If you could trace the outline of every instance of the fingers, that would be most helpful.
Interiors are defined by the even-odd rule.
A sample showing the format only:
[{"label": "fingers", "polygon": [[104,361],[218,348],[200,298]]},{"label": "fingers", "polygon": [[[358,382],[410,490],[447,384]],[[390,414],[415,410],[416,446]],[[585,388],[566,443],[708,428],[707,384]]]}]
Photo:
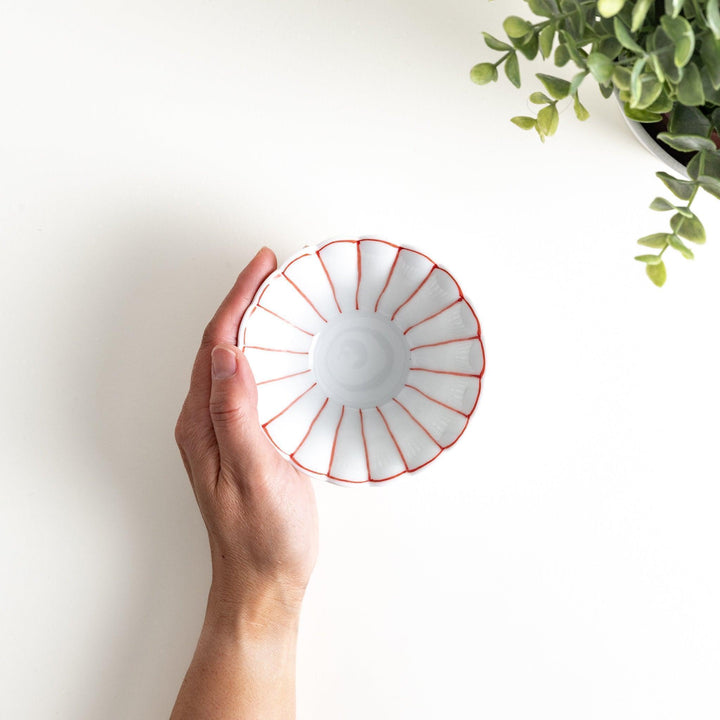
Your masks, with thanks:
[{"label": "fingers", "polygon": [[239,275],[233,287],[223,301],[205,330],[192,372],[190,388],[186,403],[189,410],[206,411],[209,401],[211,385],[210,356],[213,347],[221,343],[236,345],[240,322],[255,293],[266,277],[276,269],[277,263],[274,253],[267,248],[262,248],[259,252]]},{"label": "fingers", "polygon": [[269,447],[258,421],[257,412],[257,389],[252,372],[243,353],[235,345],[221,344],[212,349],[212,383],[209,405],[211,418],[218,445],[221,466],[230,469],[237,480],[242,482],[250,467],[262,462],[263,454]]}]

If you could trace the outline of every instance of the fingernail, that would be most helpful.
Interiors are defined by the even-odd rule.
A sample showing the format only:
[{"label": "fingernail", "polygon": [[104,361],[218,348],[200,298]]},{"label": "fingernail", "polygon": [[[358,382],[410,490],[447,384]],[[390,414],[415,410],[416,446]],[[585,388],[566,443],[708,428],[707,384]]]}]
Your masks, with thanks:
[{"label": "fingernail", "polygon": [[257,258],[261,253],[262,255],[263,251],[267,249],[267,246],[262,246],[258,252],[256,253],[255,258]]},{"label": "fingernail", "polygon": [[223,347],[215,347],[212,352],[212,374],[214,379],[225,379],[234,375],[237,370],[237,358],[235,353]]}]

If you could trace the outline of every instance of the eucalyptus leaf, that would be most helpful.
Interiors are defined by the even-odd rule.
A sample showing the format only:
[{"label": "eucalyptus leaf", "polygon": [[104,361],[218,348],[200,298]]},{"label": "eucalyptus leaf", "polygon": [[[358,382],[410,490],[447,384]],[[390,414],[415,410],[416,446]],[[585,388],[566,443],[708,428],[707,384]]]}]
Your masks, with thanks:
[{"label": "eucalyptus leaf", "polygon": [[486,45],[490,48],[497,51],[508,51],[512,49],[511,45],[508,44],[499,40],[490,34],[485,32],[482,32]]},{"label": "eucalyptus leaf", "polygon": [[630,119],[642,123],[652,123],[662,121],[662,114],[651,112],[649,110],[635,109],[630,106],[629,102],[625,102],[623,109],[625,115]]},{"label": "eucalyptus leaf", "polygon": [[720,9],[718,0],[709,0],[706,9],[706,17],[708,26],[716,39],[720,39]]},{"label": "eucalyptus leaf", "polygon": [[[698,244],[702,244],[706,242],[706,234],[703,226],[699,219],[695,216],[689,218],[677,213],[671,219],[670,223],[673,233],[690,241]],[[672,245],[672,241],[668,238],[668,242]]]},{"label": "eucalyptus leaf", "polygon": [[562,67],[568,63],[570,59],[570,56],[568,51],[566,45],[562,44],[556,47],[554,55],[554,64],[558,67]]},{"label": "eucalyptus leaf", "polygon": [[708,136],[710,131],[711,123],[702,111],[695,107],[687,107],[676,103],[668,120],[668,131],[673,134],[682,135],[693,135]]},{"label": "eucalyptus leaf", "polygon": [[651,265],[659,264],[662,260],[661,256],[655,255],[646,254],[644,255],[635,256],[635,260]]},{"label": "eucalyptus leaf", "polygon": [[617,39],[621,44],[625,48],[642,57],[645,53],[644,49],[633,39],[628,29],[620,18],[616,16],[614,19],[614,32]]},{"label": "eucalyptus leaf", "polygon": [[645,109],[652,105],[662,92],[663,86],[654,74],[650,73],[646,73],[641,76],[640,81],[640,93],[635,103],[635,107],[641,109]]},{"label": "eucalyptus leaf", "polygon": [[684,69],[683,75],[677,86],[677,100],[684,105],[689,106],[700,106],[705,103],[705,99],[700,72],[695,63],[690,63]]},{"label": "eucalyptus leaf", "polygon": [[545,59],[549,58],[551,54],[555,35],[555,27],[551,24],[545,27],[539,34],[539,46],[542,57]]},{"label": "eucalyptus leaf", "polygon": [[695,43],[695,37],[691,24],[683,17],[670,17],[666,15],[661,18],[661,26],[672,40],[675,46],[674,57],[674,62],[677,67],[684,67],[690,60],[694,51]]},{"label": "eucalyptus leaf", "polygon": [[614,16],[621,11],[626,0],[597,0],[597,8],[600,15],[606,18],[609,18]]},{"label": "eucalyptus leaf", "polygon": [[654,0],[638,0],[633,7],[632,18],[631,31],[636,32],[640,29],[647,15],[648,11],[653,4]]},{"label": "eucalyptus leaf", "polygon": [[674,18],[678,16],[681,11],[684,4],[684,0],[665,0],[666,12]]},{"label": "eucalyptus leaf", "polygon": [[516,39],[525,37],[532,29],[531,23],[517,16],[508,16],[503,23],[503,27],[509,38]]},{"label": "eucalyptus leaf", "polygon": [[696,183],[689,181],[676,178],[663,171],[660,171],[655,174],[675,196],[684,201],[688,201],[692,196],[696,187]]},{"label": "eucalyptus leaf", "polygon": [[521,81],[519,63],[516,52],[512,52],[508,57],[504,65],[505,74],[513,85],[518,88],[521,86]]},{"label": "eucalyptus leaf", "polygon": [[709,138],[696,135],[676,135],[666,132],[662,132],[657,135],[657,139],[676,150],[684,152],[695,152],[703,150],[715,150],[715,145]]},{"label": "eucalyptus leaf", "polygon": [[570,89],[570,83],[569,81],[553,76],[540,73],[536,74],[536,76],[542,83],[551,96],[555,99],[558,100],[568,97]]},{"label": "eucalyptus leaf", "polygon": [[720,181],[714,178],[707,176],[702,175],[698,178],[701,188],[707,192],[720,200]]},{"label": "eucalyptus leaf", "polygon": [[665,265],[663,261],[656,264],[646,264],[646,273],[652,282],[659,287],[663,286],[666,281],[667,273]]},{"label": "eucalyptus leaf", "polygon": [[587,65],[594,78],[601,84],[606,84],[612,79],[615,68],[615,65],[611,59],[602,53],[596,52],[591,52],[587,59]]},{"label": "eucalyptus leaf", "polygon": [[572,79],[570,83],[570,95],[574,95],[578,90],[583,81],[587,77],[588,73],[587,71],[582,71],[584,72],[577,73]]},{"label": "eucalyptus leaf", "polygon": [[700,47],[700,55],[709,78],[712,84],[715,89],[720,89],[720,40],[717,40],[713,35],[708,33],[702,40]]},{"label": "eucalyptus leaf", "polygon": [[662,197],[656,197],[652,202],[649,207],[653,210],[658,211],[665,211],[674,210],[675,206],[664,198]]},{"label": "eucalyptus leaf", "polygon": [[532,93],[529,97],[529,101],[535,104],[549,104],[553,102],[548,96],[541,92],[537,91]]},{"label": "eucalyptus leaf", "polygon": [[576,94],[574,97],[573,109],[578,120],[582,121],[586,121],[590,116],[589,112],[581,102]]},{"label": "eucalyptus leaf", "polygon": [[530,130],[535,128],[536,122],[535,118],[530,117],[526,116],[516,116],[510,119],[513,123],[522,129],[526,130]]},{"label": "eucalyptus leaf", "polygon": [[663,248],[667,246],[668,242],[668,233],[655,233],[643,237],[637,240],[637,243],[644,246],[654,248]]},{"label": "eucalyptus leaf", "polygon": [[545,136],[551,136],[556,132],[559,122],[559,114],[555,105],[548,105],[540,110],[537,117],[537,129]]},{"label": "eucalyptus leaf", "polygon": [[676,250],[687,259],[694,259],[694,255],[692,251],[687,247],[677,235],[673,234],[668,236],[668,242],[671,247]]},{"label": "eucalyptus leaf", "polygon": [[614,85],[619,89],[630,91],[631,75],[631,71],[624,67],[620,66],[616,66],[613,73],[612,80]]}]

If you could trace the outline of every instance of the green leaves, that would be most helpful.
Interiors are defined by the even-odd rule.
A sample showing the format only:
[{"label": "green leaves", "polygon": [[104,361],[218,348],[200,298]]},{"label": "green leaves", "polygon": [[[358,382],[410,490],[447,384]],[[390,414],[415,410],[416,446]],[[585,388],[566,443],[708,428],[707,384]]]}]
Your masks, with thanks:
[{"label": "green leaves", "polygon": [[621,11],[625,3],[625,0],[598,0],[597,4],[597,8],[600,15],[605,18],[609,18],[614,16]]},{"label": "green leaves", "polygon": [[693,63],[691,63],[684,68],[683,76],[677,86],[677,100],[682,104],[688,106],[702,106],[705,102],[705,97],[703,89],[702,80],[698,67]]},{"label": "green leaves", "polygon": [[718,0],[709,0],[706,11],[706,17],[708,26],[716,40],[720,40],[720,9]]},{"label": "green leaves", "polygon": [[520,72],[518,59],[516,52],[511,52],[507,59],[504,66],[506,76],[515,87],[519,88],[521,84]]},{"label": "green leaves", "polygon": [[542,83],[551,96],[557,100],[564,99],[569,95],[570,89],[570,82],[553,76],[538,73],[536,76]]},{"label": "green leaves", "polygon": [[640,29],[654,0],[638,0],[633,8],[632,15],[631,31],[636,32]]},{"label": "green leaves", "polygon": [[656,233],[643,237],[637,240],[637,243],[643,246],[653,248],[665,248],[668,243],[668,233]]},{"label": "green leaves", "polygon": [[674,205],[665,199],[661,197],[656,197],[650,205],[650,209],[657,211],[667,211],[675,209]]},{"label": "green leaves", "polygon": [[517,38],[517,39],[525,37],[534,28],[528,21],[516,16],[511,16],[506,18],[503,24],[503,27],[509,38]]},{"label": "green leaves", "polygon": [[528,130],[535,128],[536,124],[536,119],[531,117],[525,116],[516,116],[510,119],[514,124],[521,128],[521,129]]},{"label": "green leaves", "polygon": [[482,32],[486,45],[490,48],[497,51],[508,51],[512,50],[512,46],[506,43],[499,40],[493,36],[488,33]]},{"label": "green leaves", "polygon": [[694,214],[690,213],[689,217],[684,214],[678,213],[671,218],[671,228],[675,234],[697,244],[704,244],[706,241],[706,235],[705,230],[701,222]]},{"label": "green leaves", "polygon": [[572,66],[565,79],[550,71],[535,75],[542,86],[530,89],[529,101],[537,107],[537,115],[516,115],[510,120],[522,130],[534,130],[543,142],[557,131],[560,117],[558,102],[571,101],[576,119],[584,121],[590,116],[579,96],[579,90],[586,77],[592,77],[604,98],[617,93],[628,118],[647,124],[667,119],[665,130],[656,137],[673,151],[688,153],[687,179],[661,171],[656,174],[671,196],[653,198],[649,209],[666,215],[670,222],[666,231],[640,237],[637,244],[651,250],[635,258],[644,265],[651,281],[659,286],[667,282],[666,252],[693,258],[692,244],[706,242],[706,231],[690,206],[701,189],[720,200],[720,154],[715,145],[720,129],[720,0],[524,0],[534,16],[530,20],[511,14],[503,23],[506,38],[483,33],[485,46],[499,55],[492,61],[477,63],[469,73],[476,84],[486,84],[497,81],[501,69],[512,85],[521,87],[521,63],[539,56],[556,67]]},{"label": "green leaves", "polygon": [[553,135],[556,131],[559,123],[559,114],[555,104],[551,104],[540,110],[537,117],[537,129],[542,138]]},{"label": "green leaves", "polygon": [[658,139],[674,149],[685,152],[696,152],[702,150],[715,150],[715,146],[713,142],[706,137],[695,135],[676,135],[666,132],[662,132],[657,135]]},{"label": "green leaves", "polygon": [[659,287],[663,286],[667,277],[667,271],[664,263],[661,259],[659,263],[653,264],[646,264],[646,274],[655,285]]},{"label": "green leaves", "polygon": [[684,201],[688,201],[695,191],[696,183],[689,181],[678,179],[661,170],[655,174],[675,196]]},{"label": "green leaves", "polygon": [[471,69],[470,74],[471,80],[478,85],[483,85],[492,82],[497,81],[498,77],[498,72],[496,66],[491,63],[481,63],[476,65]]},{"label": "green leaves", "polygon": [[545,27],[539,34],[538,38],[540,51],[543,58],[546,59],[551,55],[555,34],[555,27],[551,24]]},{"label": "green leaves", "polygon": [[615,16],[613,26],[615,36],[622,46],[639,56],[643,56],[645,53],[644,49],[635,42],[626,26],[619,17]]},{"label": "green leaves", "polygon": [[591,52],[587,59],[587,65],[594,78],[601,84],[606,84],[611,81],[615,68],[613,61],[605,55],[599,52]]},{"label": "green leaves", "polygon": [[674,56],[674,62],[677,67],[684,67],[689,61],[694,51],[695,45],[695,37],[691,24],[683,17],[671,17],[664,15],[660,20],[663,29],[673,42],[675,47]]}]

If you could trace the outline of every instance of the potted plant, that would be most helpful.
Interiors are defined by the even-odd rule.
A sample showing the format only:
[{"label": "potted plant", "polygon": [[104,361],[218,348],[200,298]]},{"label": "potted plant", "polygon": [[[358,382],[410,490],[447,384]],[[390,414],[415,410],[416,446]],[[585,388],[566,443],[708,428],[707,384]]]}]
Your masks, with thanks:
[{"label": "potted plant", "polygon": [[650,234],[636,241],[648,251],[638,256],[652,282],[661,287],[666,279],[665,251],[671,248],[690,260],[694,255],[688,243],[705,243],[705,229],[691,207],[700,188],[720,199],[720,153],[717,142],[720,124],[720,0],[525,0],[535,18],[531,21],[514,15],[506,18],[503,25],[507,40],[483,32],[487,47],[501,54],[495,62],[481,62],[471,69],[471,79],[481,85],[498,80],[500,65],[511,84],[521,87],[520,56],[533,60],[538,54],[558,67],[574,64],[576,71],[569,80],[543,73],[536,74],[544,88],[530,94],[530,101],[540,107],[536,117],[516,116],[511,121],[524,130],[535,130],[542,141],[555,133],[559,123],[558,100],[571,99],[576,117],[583,122],[590,115],[578,96],[583,83],[591,77],[605,98],[616,95],[627,118],[645,131],[686,169],[683,178],[663,171],[655,173],[673,197],[656,197],[649,206],[652,210],[671,213],[668,231]]}]

